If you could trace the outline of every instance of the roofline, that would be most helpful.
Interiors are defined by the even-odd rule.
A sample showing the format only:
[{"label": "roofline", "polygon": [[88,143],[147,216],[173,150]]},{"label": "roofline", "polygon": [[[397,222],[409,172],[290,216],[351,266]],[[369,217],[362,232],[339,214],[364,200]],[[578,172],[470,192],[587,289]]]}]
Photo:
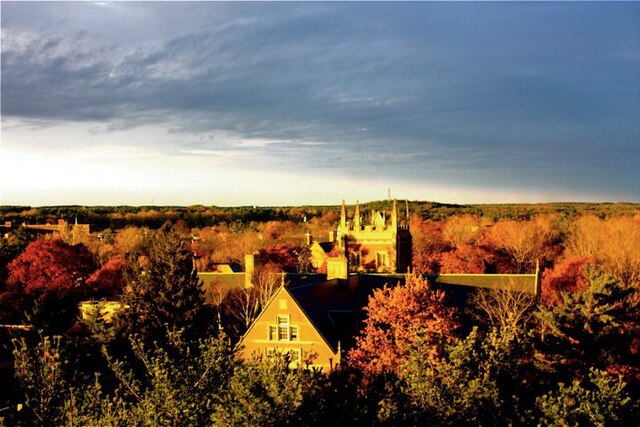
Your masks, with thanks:
[{"label": "roofline", "polygon": [[307,319],[321,337],[327,346],[337,355],[337,349],[334,349],[332,345],[328,341],[321,331],[313,321],[306,311],[305,311],[301,305],[296,299],[294,295],[285,287],[285,290],[289,295]]},{"label": "roofline", "polygon": [[[257,322],[257,321],[271,304],[275,298],[276,296],[285,286],[281,284],[280,286],[273,294],[269,299],[258,315],[254,320],[247,330],[240,339],[239,343],[241,343],[248,334],[253,328]],[[247,289],[249,288],[244,288]]]},{"label": "roofline", "polygon": [[[536,273],[508,274],[472,273],[442,273],[438,274],[432,273],[426,273],[424,274],[419,274],[423,277],[438,277],[443,276],[447,277],[460,276],[496,277],[537,277]],[[364,276],[368,275],[373,276],[377,276],[395,278],[402,278],[406,277],[406,273],[389,273],[367,272],[360,273],[350,273],[351,275],[356,274]]]},{"label": "roofline", "polygon": [[245,272],[197,272],[198,275],[214,275],[229,274],[233,274],[240,275],[240,274],[244,275],[247,273]]}]

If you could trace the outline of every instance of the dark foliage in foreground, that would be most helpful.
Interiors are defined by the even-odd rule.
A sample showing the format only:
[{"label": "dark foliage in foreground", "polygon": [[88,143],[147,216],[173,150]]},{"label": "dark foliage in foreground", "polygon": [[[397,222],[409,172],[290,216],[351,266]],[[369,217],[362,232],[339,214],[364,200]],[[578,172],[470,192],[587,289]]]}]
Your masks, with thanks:
[{"label": "dark foliage in foreground", "polygon": [[[5,423],[18,425],[113,426],[161,425],[172,426],[264,426],[547,425],[635,425],[640,414],[637,404],[639,395],[638,349],[639,345],[638,290],[593,267],[585,270],[585,285],[554,290],[558,294],[546,303],[504,294],[479,292],[466,309],[446,305],[446,295],[411,276],[408,286],[389,288],[375,294],[368,307],[383,307],[370,316],[358,342],[340,368],[327,374],[303,367],[291,370],[287,354],[271,359],[241,360],[226,335],[214,323],[215,315],[205,306],[188,251],[178,234],[163,228],[129,260],[123,302],[127,307],[110,325],[95,319],[59,338],[35,332],[23,333],[14,340],[15,373],[20,385],[14,404],[21,403],[22,411],[7,411]],[[389,334],[392,325],[403,325],[399,334]],[[384,359],[382,366],[371,362]]]}]

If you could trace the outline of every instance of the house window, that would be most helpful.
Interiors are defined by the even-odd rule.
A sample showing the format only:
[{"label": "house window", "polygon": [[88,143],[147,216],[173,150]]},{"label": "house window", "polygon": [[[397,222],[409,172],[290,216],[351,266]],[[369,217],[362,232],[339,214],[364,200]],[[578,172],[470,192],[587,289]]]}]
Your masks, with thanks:
[{"label": "house window", "polygon": [[295,341],[299,340],[299,326],[292,326],[290,323],[290,315],[277,315],[275,324],[268,325],[268,341]]},{"label": "house window", "polygon": [[302,360],[302,353],[301,349],[286,349],[270,347],[265,349],[265,354],[267,358],[272,358],[277,355],[281,355],[288,354],[290,359],[290,363],[300,364]]},{"label": "house window", "polygon": [[279,326],[278,329],[278,340],[281,341],[288,340],[289,338],[289,333],[288,335],[289,330],[288,327]]},{"label": "house window", "polygon": [[376,255],[376,266],[379,267],[388,266],[388,256],[387,252],[377,252]]},{"label": "house window", "polygon": [[291,358],[291,362],[293,363],[300,364],[301,362],[301,349],[293,349],[289,351],[289,354]]},{"label": "house window", "polygon": [[285,315],[278,315],[277,317],[278,333],[278,340],[281,341],[285,340],[289,340],[289,317]]}]

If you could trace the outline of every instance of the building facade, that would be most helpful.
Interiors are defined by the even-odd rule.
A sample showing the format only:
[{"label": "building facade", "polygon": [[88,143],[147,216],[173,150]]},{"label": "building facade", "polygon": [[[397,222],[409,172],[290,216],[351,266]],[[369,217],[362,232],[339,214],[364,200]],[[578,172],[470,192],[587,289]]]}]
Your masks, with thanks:
[{"label": "building facade", "polygon": [[348,271],[355,272],[405,273],[412,267],[412,237],[410,231],[408,205],[406,205],[404,218],[399,218],[396,201],[394,200],[389,220],[386,216],[386,212],[374,211],[369,215],[366,221],[360,210],[359,203],[356,203],[355,211],[353,216],[349,221],[346,206],[343,200],[339,227],[337,233],[337,243],[341,253],[347,258],[349,264]]}]

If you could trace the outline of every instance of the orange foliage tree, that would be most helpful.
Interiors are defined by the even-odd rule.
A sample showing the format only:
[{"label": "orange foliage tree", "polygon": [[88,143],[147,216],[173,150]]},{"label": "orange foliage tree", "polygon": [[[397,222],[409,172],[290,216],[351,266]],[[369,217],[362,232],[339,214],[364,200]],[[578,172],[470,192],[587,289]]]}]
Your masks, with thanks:
[{"label": "orange foliage tree", "polygon": [[480,220],[477,216],[471,215],[456,215],[446,220],[443,229],[443,236],[446,241],[454,247],[459,247],[463,245],[469,245],[474,243],[478,236],[480,231]]},{"label": "orange foliage tree", "polygon": [[441,254],[439,259],[440,265],[440,273],[455,273],[478,274],[485,273],[488,265],[493,263],[493,255],[489,252],[480,247],[466,244],[459,246],[457,249]]},{"label": "orange foliage tree", "polygon": [[534,271],[536,261],[545,262],[553,260],[558,254],[560,249],[558,245],[560,236],[554,216],[546,215],[538,215],[533,220],[520,222],[511,220],[501,220],[492,227],[488,229],[483,242],[486,246],[506,253],[511,259],[512,273],[525,273]]},{"label": "orange foliage tree", "polygon": [[566,253],[571,256],[592,257],[608,271],[613,272],[624,284],[640,286],[640,216],[632,217],[616,217],[603,220],[592,216],[580,217],[572,224],[566,244]]},{"label": "orange foliage tree", "polygon": [[365,376],[371,377],[385,373],[400,375],[402,364],[408,360],[409,352],[415,350],[414,346],[420,343],[420,350],[427,359],[435,361],[439,358],[445,342],[453,338],[460,326],[456,309],[447,305],[445,292],[435,289],[420,275],[407,275],[405,284],[374,291],[366,309],[367,317],[364,328],[356,340],[356,347],[349,352],[348,357],[349,363],[364,372]]},{"label": "orange foliage tree", "polygon": [[413,241],[413,264],[414,272],[419,273],[434,273],[438,272],[438,268],[439,254],[449,249],[442,236],[442,229],[441,224],[430,220],[424,221],[419,218],[412,218],[411,223],[411,230]]},{"label": "orange foliage tree", "polygon": [[259,251],[260,260],[264,265],[273,264],[283,271],[294,272],[297,270],[298,262],[298,255],[301,250],[301,247],[290,243],[283,243],[266,247]]},{"label": "orange foliage tree", "polygon": [[258,233],[252,230],[245,230],[233,233],[226,227],[217,227],[215,228],[207,227],[197,232],[198,240],[194,243],[193,248],[198,254],[197,267],[199,271],[207,271],[213,263],[226,263],[230,262],[243,263],[245,255],[252,253],[260,248],[263,244],[258,237]]},{"label": "orange foliage tree", "polygon": [[583,290],[588,287],[589,282],[584,273],[585,266],[591,264],[595,261],[593,257],[588,258],[579,256],[574,256],[563,260],[555,265],[553,269],[546,269],[542,275],[541,288],[541,296],[543,301],[546,305],[550,305],[559,301],[561,297],[561,292],[574,292]]}]

